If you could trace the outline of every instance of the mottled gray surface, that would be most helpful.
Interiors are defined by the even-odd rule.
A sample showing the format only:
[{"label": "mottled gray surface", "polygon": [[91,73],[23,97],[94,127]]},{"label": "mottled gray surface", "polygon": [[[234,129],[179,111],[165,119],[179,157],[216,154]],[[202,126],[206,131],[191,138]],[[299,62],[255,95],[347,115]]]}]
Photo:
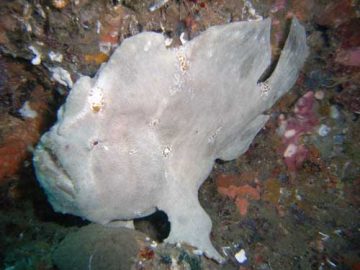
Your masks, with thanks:
[{"label": "mottled gray surface", "polygon": [[81,228],[75,232],[68,234],[55,250],[52,257],[56,266],[61,270],[82,270],[87,269],[98,270],[103,269],[126,270],[130,269],[136,260],[137,254],[141,248],[140,244],[145,241],[146,236],[138,231],[126,228],[108,228],[94,224],[92,224]]},{"label": "mottled gray surface", "polygon": [[307,55],[305,31],[297,21],[293,20],[288,39],[274,72],[263,84],[257,82],[270,63],[271,54],[270,41],[270,19],[256,22],[239,22],[210,28],[199,36],[178,49],[166,49],[162,34],[145,32],[125,40],[94,78],[83,77],[76,82],[65,104],[58,112],[58,122],[42,138],[35,152],[34,161],[37,176],[55,210],[81,216],[97,223],[108,224],[115,220],[128,220],[147,215],[158,209],[165,211],[171,223],[171,230],[167,242],[187,242],[205,251],[208,256],[221,261],[222,259],[210,242],[211,220],[199,204],[197,196],[198,188],[209,174],[215,159],[231,160],[244,153],[257,133],[264,125],[268,118],[263,112],[272,106],[276,100],[292,87]]}]

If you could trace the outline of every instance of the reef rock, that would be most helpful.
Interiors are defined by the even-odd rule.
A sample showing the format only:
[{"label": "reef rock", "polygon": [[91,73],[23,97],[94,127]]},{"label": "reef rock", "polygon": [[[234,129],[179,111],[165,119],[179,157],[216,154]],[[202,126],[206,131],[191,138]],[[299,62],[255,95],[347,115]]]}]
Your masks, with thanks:
[{"label": "reef rock", "polygon": [[126,228],[108,228],[94,224],[90,224],[79,229],[79,230],[69,233],[61,243],[57,245],[52,255],[53,260],[58,269],[63,270],[69,270],[90,269],[97,270],[101,269],[114,270],[123,270],[134,269],[133,266],[138,254],[146,245],[145,240],[147,236],[140,232]]},{"label": "reef rock", "polygon": [[170,242],[186,242],[204,251],[206,255],[219,261],[224,260],[210,243],[211,220],[199,203],[197,194],[200,186],[210,173],[215,159],[232,160],[246,151],[256,134],[260,131],[269,117],[262,113],[272,106],[274,102],[292,87],[308,53],[304,28],[294,18],[283,51],[275,69],[266,80],[259,81],[271,63],[270,30],[270,19],[254,22],[239,22],[212,27],[197,37],[178,48],[166,48],[164,35],[158,33],[144,32],[127,39],[115,51],[108,62],[102,66],[94,78],[82,77],[77,81],[63,106],[59,110],[57,123],[43,136],[34,153],[34,163],[37,177],[55,210],[80,216],[96,223],[107,224],[120,220],[130,220],[148,215],[159,209],[167,213],[171,226],[171,232],[166,240]]}]

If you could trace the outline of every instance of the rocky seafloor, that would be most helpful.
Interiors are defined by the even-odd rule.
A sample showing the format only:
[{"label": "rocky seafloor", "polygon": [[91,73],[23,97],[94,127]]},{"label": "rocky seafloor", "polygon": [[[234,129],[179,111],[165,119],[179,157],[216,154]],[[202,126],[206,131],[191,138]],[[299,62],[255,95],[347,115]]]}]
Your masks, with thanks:
[{"label": "rocky seafloor", "polygon": [[[3,269],[208,269],[270,270],[275,269],[360,269],[360,136],[359,114],[360,110],[360,3],[354,0],[319,1],[311,0],[296,1],[282,0],[248,1],[222,0],[116,1],[63,0],[33,1],[0,1],[0,268]],[[246,153],[234,161],[216,163],[211,174],[199,191],[200,202],[213,220],[212,242],[227,260],[222,266],[202,256],[200,251],[186,245],[172,245],[160,243],[167,235],[170,226],[163,212],[134,222],[138,231],[102,227],[69,215],[61,215],[53,211],[35,178],[31,161],[33,149],[40,137],[56,120],[56,111],[64,101],[73,83],[81,74],[93,76],[99,67],[125,38],[143,31],[161,32],[173,41],[171,46],[178,46],[186,39],[192,39],[210,26],[224,23],[272,18],[272,32],[271,36],[273,60],[277,59],[286,36],[289,19],[295,15],[306,29],[310,54],[295,86],[268,112],[271,117],[265,128],[259,133]]]}]

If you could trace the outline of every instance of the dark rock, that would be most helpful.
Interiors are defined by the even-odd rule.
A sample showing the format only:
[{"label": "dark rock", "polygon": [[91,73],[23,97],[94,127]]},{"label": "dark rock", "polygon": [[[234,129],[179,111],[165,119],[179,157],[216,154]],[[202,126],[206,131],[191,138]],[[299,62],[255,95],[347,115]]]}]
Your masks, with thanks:
[{"label": "dark rock", "polygon": [[145,240],[146,236],[140,232],[130,229],[121,227],[119,228],[111,228],[95,224],[91,224],[82,228],[75,232],[68,234],[66,238],[62,241],[56,249],[53,255],[54,264],[61,270],[93,269],[91,270],[104,269],[110,270],[113,269],[119,270],[123,269],[126,270],[131,268],[141,247],[141,243]]}]

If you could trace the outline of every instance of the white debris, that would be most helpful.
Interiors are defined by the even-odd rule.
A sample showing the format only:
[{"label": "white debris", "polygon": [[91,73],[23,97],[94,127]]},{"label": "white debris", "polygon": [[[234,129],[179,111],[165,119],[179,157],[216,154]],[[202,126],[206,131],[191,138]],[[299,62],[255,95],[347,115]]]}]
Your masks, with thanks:
[{"label": "white debris", "polygon": [[57,52],[50,51],[48,54],[49,57],[51,61],[53,61],[61,63],[63,59],[63,55],[61,53]]},{"label": "white debris", "polygon": [[284,135],[286,131],[287,125],[287,121],[284,115],[285,114],[280,114],[278,118],[279,126],[276,130],[276,132],[280,137]]},{"label": "white debris", "polygon": [[332,105],[330,108],[330,117],[333,119],[338,119],[340,117],[340,113],[337,107],[338,106]]},{"label": "white debris", "polygon": [[150,245],[152,248],[156,248],[158,244],[156,241],[152,241]]},{"label": "white debris", "polygon": [[180,40],[183,46],[188,40],[187,39],[187,36],[185,32],[182,32],[180,35]]},{"label": "white debris", "polygon": [[337,267],[337,264],[333,262],[328,258],[326,258],[326,262],[331,266],[335,268]]},{"label": "white debris", "polygon": [[289,129],[291,130],[286,130],[284,134],[285,139],[286,138],[290,138],[292,137],[296,134],[296,130],[294,129]]},{"label": "white debris", "polygon": [[173,257],[171,257],[171,264],[170,269],[173,270],[178,270],[179,269],[177,260]]},{"label": "white debris", "polygon": [[50,68],[50,70],[52,73],[52,79],[65,86],[69,88],[72,88],[73,84],[73,82],[71,78],[70,73],[66,70],[60,67],[56,67],[54,68]]},{"label": "white debris", "polygon": [[326,241],[331,237],[327,234],[323,233],[319,231],[320,232],[318,232],[321,237],[321,240]]},{"label": "white debris", "polygon": [[289,144],[285,151],[283,155],[286,159],[286,157],[291,157],[296,154],[297,150],[297,146],[296,145],[291,143],[292,144]]},{"label": "white debris", "polygon": [[46,19],[46,14],[41,5],[39,3],[35,5],[36,7],[37,12],[38,12],[43,19]]},{"label": "white debris", "polygon": [[[259,15],[258,15],[251,2],[250,1],[246,1],[244,2],[244,6],[242,9],[242,18],[247,20],[248,21],[258,21],[263,20],[263,17]],[[249,16],[246,16],[247,15]]]},{"label": "white debris", "polygon": [[33,53],[35,55],[33,59],[31,61],[32,64],[35,65],[39,65],[41,62],[41,55],[40,51],[33,46],[32,45],[28,47]]},{"label": "white debris", "polygon": [[88,269],[91,270],[91,267],[94,254],[91,254],[90,258],[89,256],[88,265]]},{"label": "white debris", "polygon": [[19,114],[20,113],[22,117],[26,118],[30,118],[32,119],[37,117],[37,112],[30,107],[29,101],[26,101],[23,105],[19,110]]},{"label": "white debris", "polygon": [[96,33],[99,34],[100,34],[102,25],[100,21],[98,20],[97,19],[96,26]]},{"label": "white debris", "polygon": [[331,128],[324,124],[323,124],[319,127],[318,132],[318,134],[323,137],[327,136],[331,130]]},{"label": "white debris", "polygon": [[112,47],[112,46],[111,42],[99,42],[99,51],[105,54],[109,55],[111,51]]},{"label": "white debris", "polygon": [[227,246],[223,246],[225,247],[222,247],[222,251],[225,256],[228,256],[229,254],[230,251],[231,253],[231,247]]},{"label": "white debris", "polygon": [[315,92],[314,97],[318,100],[323,100],[323,99],[325,95],[324,91],[320,90],[319,90]]},{"label": "white debris", "polygon": [[166,4],[169,0],[157,0],[149,7],[149,11],[153,12],[154,11],[160,8]]},{"label": "white debris", "polygon": [[240,250],[240,251],[235,254],[235,256],[236,260],[240,263],[244,263],[247,259],[245,250],[243,249]]},{"label": "white debris", "polygon": [[19,18],[17,18],[19,21],[23,23],[27,32],[32,32],[32,27],[30,23],[29,22],[29,17],[31,16],[32,12],[32,6],[28,3],[27,2],[24,6],[23,12],[23,16]]}]

